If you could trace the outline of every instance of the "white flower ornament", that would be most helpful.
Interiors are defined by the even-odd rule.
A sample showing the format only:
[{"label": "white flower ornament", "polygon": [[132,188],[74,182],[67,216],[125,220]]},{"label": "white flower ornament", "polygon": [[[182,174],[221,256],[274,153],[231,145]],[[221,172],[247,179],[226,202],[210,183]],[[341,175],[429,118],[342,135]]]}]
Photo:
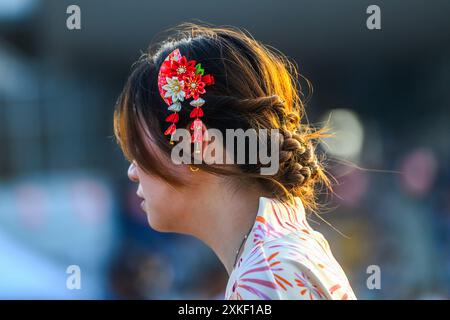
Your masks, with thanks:
[{"label": "white flower ornament", "polygon": [[179,101],[184,101],[185,95],[184,86],[184,82],[182,79],[181,81],[176,77],[171,77],[173,78],[166,77],[167,84],[161,87],[166,91],[164,97],[169,98],[169,96],[172,100],[174,104],[175,103]]}]

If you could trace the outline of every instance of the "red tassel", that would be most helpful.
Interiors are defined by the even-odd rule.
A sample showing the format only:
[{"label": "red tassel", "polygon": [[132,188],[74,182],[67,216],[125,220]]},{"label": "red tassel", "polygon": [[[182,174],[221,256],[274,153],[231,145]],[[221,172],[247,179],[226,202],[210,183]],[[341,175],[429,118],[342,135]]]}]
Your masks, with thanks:
[{"label": "red tassel", "polygon": [[167,122],[177,123],[179,121],[179,117],[178,113],[173,113],[169,115],[165,120]]},{"label": "red tassel", "polygon": [[[203,141],[203,130],[204,126],[203,122],[199,119],[195,119],[190,126],[190,130],[192,130],[194,131],[192,135],[191,136],[191,142],[198,142]],[[198,131],[194,130],[197,129],[196,127],[202,128]]]},{"label": "red tassel", "polygon": [[201,120],[197,118],[198,119],[194,120],[192,126],[191,124],[191,129],[193,129],[192,141],[194,144],[194,153],[198,154],[201,153],[201,146],[203,139],[203,132],[204,126]]},{"label": "red tassel", "polygon": [[166,130],[164,134],[165,135],[169,135],[174,134],[176,129],[176,125],[174,123],[170,125]]},{"label": "red tassel", "polygon": [[204,114],[203,110],[199,107],[197,107],[193,109],[190,114],[190,118],[193,118],[202,117]]}]

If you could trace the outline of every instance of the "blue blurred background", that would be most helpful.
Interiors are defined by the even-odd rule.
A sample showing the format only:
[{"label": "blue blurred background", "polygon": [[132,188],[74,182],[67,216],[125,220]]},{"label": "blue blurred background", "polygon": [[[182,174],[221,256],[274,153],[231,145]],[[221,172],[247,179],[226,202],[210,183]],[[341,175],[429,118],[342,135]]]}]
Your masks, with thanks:
[{"label": "blue blurred background", "polygon": [[[75,299],[167,299],[190,298],[222,299],[228,275],[211,250],[192,237],[156,233],[150,229],[135,196],[136,186],[126,179],[127,164],[113,138],[112,122],[113,106],[132,64],[146,48],[158,32],[182,22],[194,19],[245,28],[259,40],[277,48],[298,62],[301,73],[312,82],[315,89],[307,110],[310,123],[329,122],[337,136],[322,145],[329,155],[329,169],[337,179],[334,195],[323,217],[345,236],[313,217],[312,226],[325,234],[336,257],[347,272],[356,294],[360,299],[448,299],[450,295],[450,174],[449,162],[450,114],[450,2],[442,0],[379,1],[319,0],[297,1],[137,1],[87,1],[0,0],[0,298]],[[366,27],[366,8],[372,4],[380,5],[382,30],[369,31]],[[81,7],[81,30],[68,30],[66,9],[71,3]],[[367,269],[372,264],[381,268],[381,290],[369,290],[366,285]],[[68,265],[79,265],[82,273],[80,290],[67,290]]]}]

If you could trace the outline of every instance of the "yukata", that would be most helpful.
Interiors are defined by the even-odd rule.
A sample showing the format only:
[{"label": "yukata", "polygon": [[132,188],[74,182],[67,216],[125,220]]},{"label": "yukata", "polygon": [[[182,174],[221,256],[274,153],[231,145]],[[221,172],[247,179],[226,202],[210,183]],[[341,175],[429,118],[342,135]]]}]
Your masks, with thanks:
[{"label": "yukata", "polygon": [[331,299],[345,300],[350,299],[356,299],[355,295],[343,270],[332,254],[328,243],[321,233],[313,230],[306,220],[304,207],[299,197],[295,198],[295,205],[288,204],[271,198],[260,197],[258,210],[254,225],[246,241],[241,255],[235,267],[231,273],[226,287],[225,300],[271,300],[300,299],[304,300]]}]

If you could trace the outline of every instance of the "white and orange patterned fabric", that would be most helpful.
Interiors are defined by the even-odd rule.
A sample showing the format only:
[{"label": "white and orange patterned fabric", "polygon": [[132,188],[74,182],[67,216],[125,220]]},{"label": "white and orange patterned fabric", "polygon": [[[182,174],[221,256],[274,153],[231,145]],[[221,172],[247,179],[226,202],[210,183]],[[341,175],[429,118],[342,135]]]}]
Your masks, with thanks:
[{"label": "white and orange patterned fabric", "polygon": [[238,262],[231,274],[226,287],[225,299],[230,300],[269,300],[302,299],[310,300],[323,299],[337,299],[344,300],[356,298],[345,274],[341,267],[332,254],[329,246],[322,234],[312,229],[306,220],[304,208],[300,198],[296,198],[296,206],[290,205],[271,198],[260,197],[258,211],[254,225],[248,237]]}]

